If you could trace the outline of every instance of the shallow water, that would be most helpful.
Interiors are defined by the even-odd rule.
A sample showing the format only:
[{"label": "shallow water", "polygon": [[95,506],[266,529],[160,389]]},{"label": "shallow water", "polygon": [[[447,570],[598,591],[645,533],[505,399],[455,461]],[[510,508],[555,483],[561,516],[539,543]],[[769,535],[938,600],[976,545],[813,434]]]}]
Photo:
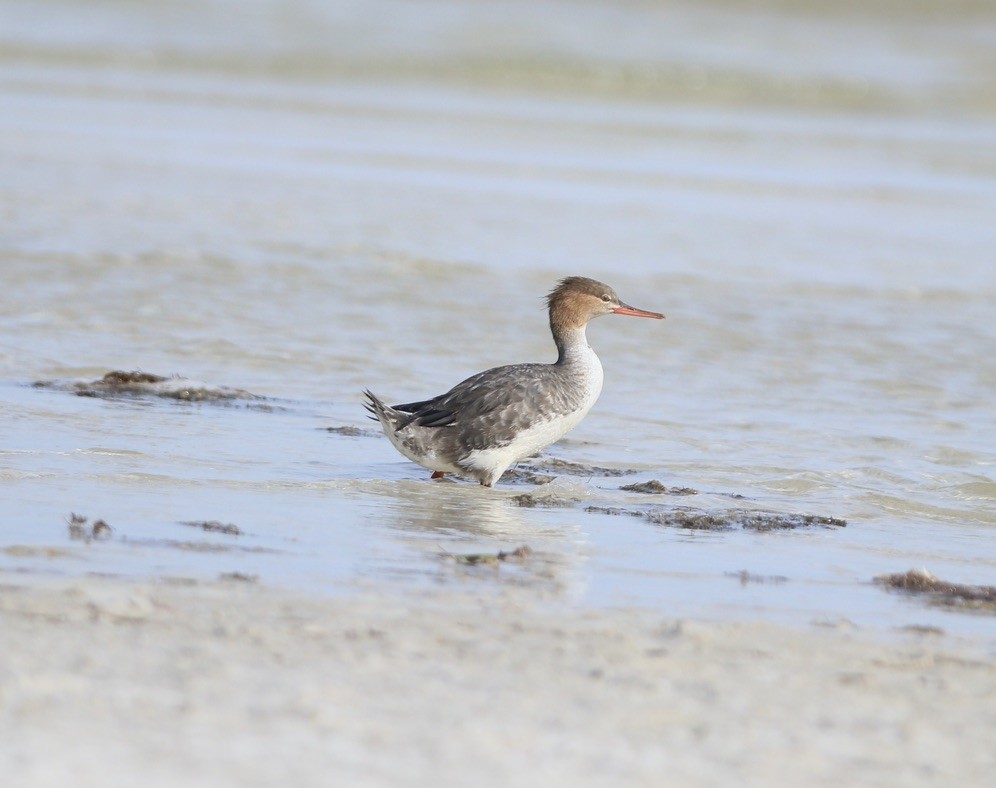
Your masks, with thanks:
[{"label": "shallow water", "polygon": [[[946,580],[996,586],[996,420],[992,404],[995,379],[996,120],[989,71],[996,22],[985,4],[960,3],[940,25],[929,10],[895,16],[886,2],[836,13],[814,4],[779,4],[755,15],[726,3],[675,6],[667,36],[648,36],[663,12],[641,6],[530,4],[528,35],[495,27],[498,7],[393,3],[372,14],[350,4],[258,3],[242,23],[213,27],[231,5],[219,0],[197,11],[147,4],[6,4],[0,68],[0,272],[0,479],[5,540],[0,569],[9,582],[88,573],[203,579],[238,571],[270,584],[335,594],[358,588],[529,588],[544,605],[646,606],[674,616],[840,622],[885,628],[916,624],[996,639],[995,619],[939,610],[871,585],[874,576],[924,566]],[[600,319],[588,331],[607,373],[602,399],[587,420],[548,455],[632,475],[560,475],[549,487],[510,482],[490,492],[465,483],[431,483],[365,422],[358,392],[368,386],[392,402],[422,398],[490,365],[553,357],[539,297],[567,273],[606,279],[630,304],[667,313],[666,322]],[[765,533],[687,531],[585,508],[650,506],[737,507],[842,517],[848,526]],[[91,398],[30,383],[97,379],[110,369],[138,369],[252,391],[267,404],[191,404],[151,397]],[[523,564],[463,568],[440,553],[495,552],[522,544],[536,552]],[[73,511],[110,522],[114,538],[87,544],[68,540],[65,518]],[[686,498],[650,497],[617,489],[647,478],[700,491]],[[244,536],[203,533],[177,523],[190,519],[236,523]],[[559,506],[520,507],[512,498],[528,492],[561,500]],[[348,436],[324,429],[354,425],[366,431]],[[841,35],[854,44],[846,54],[831,45]],[[741,570],[768,582],[740,582]]]}]

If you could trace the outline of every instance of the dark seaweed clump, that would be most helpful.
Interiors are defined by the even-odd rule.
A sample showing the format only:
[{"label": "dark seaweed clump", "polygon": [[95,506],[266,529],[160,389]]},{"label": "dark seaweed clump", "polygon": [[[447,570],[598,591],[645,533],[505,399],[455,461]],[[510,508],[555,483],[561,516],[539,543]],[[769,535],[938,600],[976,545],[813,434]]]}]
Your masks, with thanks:
[{"label": "dark seaweed clump", "polygon": [[259,575],[238,572],[219,573],[219,580],[229,582],[257,583],[259,579]]},{"label": "dark seaweed clump", "polygon": [[207,532],[221,533],[230,535],[239,536],[242,532],[237,525],[230,523],[222,523],[218,521],[182,521],[178,524],[199,528]]},{"label": "dark seaweed clump", "polygon": [[826,516],[802,514],[787,514],[739,509],[709,512],[684,508],[669,509],[661,507],[645,509],[632,509],[616,507],[588,506],[585,511],[642,517],[654,524],[691,530],[712,531],[726,531],[738,529],[765,532],[811,527],[846,527],[846,520]]},{"label": "dark seaweed clump", "polygon": [[238,400],[260,400],[264,398],[244,390],[220,386],[205,386],[178,376],[168,377],[140,371],[126,371],[117,370],[106,373],[101,379],[91,381],[37,381],[31,385],[37,388],[70,391],[78,396],[108,399],[127,397],[155,397],[187,402],[215,402],[226,403]]},{"label": "dark seaweed clump", "polygon": [[[559,476],[598,477],[617,477],[637,473],[633,469],[615,469],[572,462],[552,457],[537,457],[528,462],[522,462],[504,473],[501,480],[503,484],[524,484],[541,485],[549,483]],[[520,505],[533,505],[528,503],[520,503]]]},{"label": "dark seaweed clump", "polygon": [[134,371],[112,371],[105,374],[101,381],[104,384],[110,386],[124,386],[153,383],[158,383],[166,380],[168,378],[161,376],[136,370]]},{"label": "dark seaweed clump", "polygon": [[875,582],[891,590],[895,590],[914,595],[924,595],[931,605],[963,610],[996,613],[996,587],[958,584],[941,580],[925,570],[913,570],[907,572],[876,577]]},{"label": "dark seaweed clump", "polygon": [[512,497],[510,500],[517,506],[525,508],[561,508],[570,507],[577,503],[577,499],[554,496],[534,495],[530,493],[525,493]]},{"label": "dark seaweed clump", "polygon": [[625,491],[636,492],[646,494],[661,494],[681,496],[697,494],[697,490],[685,487],[676,487],[668,488],[660,482],[656,480],[650,480],[650,481],[622,486],[618,489]]},{"label": "dark seaweed clump", "polygon": [[526,544],[508,552],[500,551],[496,554],[483,553],[467,554],[455,554],[444,551],[441,556],[452,560],[459,564],[471,566],[485,565],[496,566],[501,563],[510,561],[523,562],[531,556],[533,551]]},{"label": "dark seaweed clump", "polygon": [[615,477],[633,474],[636,470],[624,469],[615,469],[572,462],[552,457],[548,457],[534,460],[528,463],[521,463],[516,467],[522,471],[543,474],[579,476],[587,476]]},{"label": "dark seaweed clump", "polygon": [[556,477],[555,475],[543,474],[531,470],[520,468],[513,468],[506,471],[501,478],[501,484],[521,484],[542,485],[553,481]]},{"label": "dark seaweed clump", "polygon": [[381,434],[377,431],[358,427],[351,425],[346,425],[342,426],[333,426],[321,428],[330,433],[346,437],[373,437]]},{"label": "dark seaweed clump", "polygon": [[750,584],[780,584],[788,581],[787,577],[779,575],[760,575],[754,574],[745,569],[738,572],[726,572],[725,575],[729,577],[733,577],[737,578],[742,586],[746,586]]}]

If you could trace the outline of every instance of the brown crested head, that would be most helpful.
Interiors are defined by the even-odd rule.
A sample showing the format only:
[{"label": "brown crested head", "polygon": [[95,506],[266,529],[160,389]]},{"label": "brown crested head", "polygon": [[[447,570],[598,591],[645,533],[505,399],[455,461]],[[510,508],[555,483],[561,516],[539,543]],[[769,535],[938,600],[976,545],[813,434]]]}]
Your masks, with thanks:
[{"label": "brown crested head", "polygon": [[567,328],[583,328],[591,319],[606,314],[612,313],[660,319],[665,315],[634,308],[623,303],[612,288],[596,280],[585,277],[571,276],[561,280],[547,297],[551,326]]}]

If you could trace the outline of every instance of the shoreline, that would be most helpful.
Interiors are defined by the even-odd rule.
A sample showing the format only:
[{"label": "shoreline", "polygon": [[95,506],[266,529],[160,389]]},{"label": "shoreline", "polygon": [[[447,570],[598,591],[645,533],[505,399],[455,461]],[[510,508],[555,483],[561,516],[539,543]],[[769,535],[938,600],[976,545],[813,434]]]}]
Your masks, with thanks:
[{"label": "shoreline", "polygon": [[807,784],[936,784],[936,780],[982,786],[996,767],[990,739],[996,727],[996,668],[987,647],[925,631],[886,640],[874,631],[743,622],[712,623],[673,619],[640,610],[551,612],[522,591],[490,595],[438,590],[402,598],[362,592],[348,598],[319,598],[236,581],[186,585],[91,578],[30,587],[0,586],[0,669],[1,771],[18,785],[132,785],[137,778],[150,785],[189,785],[354,784],[582,784],[693,785],[803,781]]}]

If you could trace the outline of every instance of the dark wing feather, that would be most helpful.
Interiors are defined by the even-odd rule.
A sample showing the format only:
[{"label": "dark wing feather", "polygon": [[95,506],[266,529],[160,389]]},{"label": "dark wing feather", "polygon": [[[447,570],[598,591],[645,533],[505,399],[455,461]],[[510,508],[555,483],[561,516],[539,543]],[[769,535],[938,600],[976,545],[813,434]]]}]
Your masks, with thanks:
[{"label": "dark wing feather", "polygon": [[427,406],[431,405],[438,397],[437,398],[418,402],[402,404],[391,406],[396,410],[410,413],[414,413]]},{"label": "dark wing feather", "polygon": [[495,432],[514,434],[515,430],[528,425],[529,411],[513,407],[524,401],[531,402],[534,416],[537,410],[554,412],[562,409],[566,403],[549,401],[551,389],[544,391],[541,383],[553,373],[553,365],[541,364],[520,364],[491,369],[466,379],[444,394],[428,400],[394,406],[396,410],[411,414],[398,428],[403,429],[411,424],[424,427],[439,427],[460,426],[475,423],[493,436]]},{"label": "dark wing feather", "polygon": [[411,415],[399,423],[398,429],[403,429],[412,424],[429,427],[446,426],[452,422],[454,418],[453,412],[448,410],[439,408],[438,404],[442,397],[437,397],[433,399],[418,402],[401,404],[393,406],[394,410],[400,411]]}]

